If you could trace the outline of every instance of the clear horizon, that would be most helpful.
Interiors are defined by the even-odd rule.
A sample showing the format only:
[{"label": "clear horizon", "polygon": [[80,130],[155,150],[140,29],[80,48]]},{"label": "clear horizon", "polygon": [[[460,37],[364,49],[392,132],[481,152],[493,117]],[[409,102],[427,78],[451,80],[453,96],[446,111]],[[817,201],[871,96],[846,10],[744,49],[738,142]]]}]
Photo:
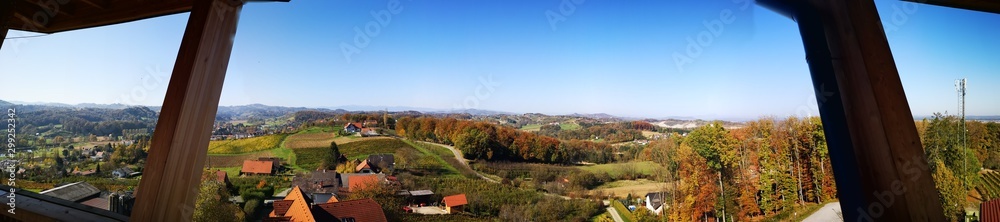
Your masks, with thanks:
[{"label": "clear horizon", "polygon": [[[296,1],[284,4],[248,4],[243,11],[220,105],[260,104],[291,107],[396,106],[446,110],[461,108],[520,113],[570,114],[575,113],[603,113],[625,117],[687,117],[709,119],[750,119],[762,116],[819,115],[796,23],[754,4],[742,9],[741,2],[649,1],[633,4],[593,0],[569,7],[558,1],[419,2],[403,0],[394,8],[381,1],[350,1],[318,2]],[[32,102],[123,104],[160,107],[187,18],[187,13],[116,25],[31,38],[6,39],[0,54],[0,73],[15,75],[0,90],[0,100]],[[896,1],[876,1],[914,117],[954,111],[958,105],[953,80],[968,77],[967,116],[1000,115],[1000,90],[988,86],[1000,86],[1000,56],[993,52],[999,48],[1000,15]],[[33,36],[38,34],[13,31],[7,37]],[[707,45],[696,42],[703,32],[710,36]],[[688,60],[677,65],[678,55]]]}]

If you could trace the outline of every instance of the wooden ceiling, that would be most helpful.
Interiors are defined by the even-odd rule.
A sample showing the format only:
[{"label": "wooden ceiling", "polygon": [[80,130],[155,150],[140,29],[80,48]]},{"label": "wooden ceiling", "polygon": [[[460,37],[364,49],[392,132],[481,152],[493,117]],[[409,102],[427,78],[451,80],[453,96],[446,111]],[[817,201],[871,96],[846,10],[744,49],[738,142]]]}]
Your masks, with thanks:
[{"label": "wooden ceiling", "polygon": [[190,11],[194,0],[13,0],[14,12],[8,28],[16,30],[45,33],[53,33],[122,23]]}]

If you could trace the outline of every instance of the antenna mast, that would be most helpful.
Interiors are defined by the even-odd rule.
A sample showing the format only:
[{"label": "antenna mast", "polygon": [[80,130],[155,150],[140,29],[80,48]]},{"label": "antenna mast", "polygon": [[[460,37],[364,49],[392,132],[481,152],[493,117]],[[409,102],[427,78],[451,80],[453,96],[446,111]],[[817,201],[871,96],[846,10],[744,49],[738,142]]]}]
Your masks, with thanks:
[{"label": "antenna mast", "polygon": [[[959,123],[961,126],[961,137],[960,137],[964,149],[962,154],[963,158],[963,171],[967,171],[967,157],[968,151],[966,135],[965,112],[965,97],[967,90],[967,79],[965,78],[955,80],[956,90],[958,98],[958,104],[957,115],[960,115],[960,119]],[[963,185],[964,183],[967,178],[963,178]],[[966,177],[968,172],[965,172]]]}]

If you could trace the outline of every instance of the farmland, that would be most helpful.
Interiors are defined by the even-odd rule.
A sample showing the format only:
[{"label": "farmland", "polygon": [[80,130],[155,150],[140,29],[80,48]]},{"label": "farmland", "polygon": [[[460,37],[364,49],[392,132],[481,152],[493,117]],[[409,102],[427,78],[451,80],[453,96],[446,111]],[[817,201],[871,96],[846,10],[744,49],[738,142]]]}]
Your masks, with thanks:
[{"label": "farmland", "polygon": [[269,135],[243,139],[210,141],[208,150],[208,154],[240,154],[266,150],[277,148],[285,138],[286,134],[272,134],[274,135]]},{"label": "farmland", "polygon": [[637,175],[652,176],[656,171],[662,167],[650,161],[644,161],[640,162],[613,163],[609,164],[602,164],[583,166],[579,166],[580,169],[593,173],[608,173],[612,177],[618,177],[623,175],[621,174],[626,174],[633,173]]},{"label": "farmland", "polygon": [[411,147],[407,144],[397,139],[389,138],[374,138],[372,139],[368,139],[342,144],[338,144],[340,151],[349,159],[360,159],[365,158],[370,154],[395,153],[397,149],[405,147]]},{"label": "farmland", "polygon": [[986,201],[1000,197],[1000,173],[993,171],[989,171],[981,174],[982,176],[982,180],[980,184],[976,189],[981,195],[984,201]]},{"label": "farmland", "polygon": [[335,132],[313,132],[311,133],[298,133],[287,137],[285,144],[284,143],[285,147],[292,149],[310,148],[323,147],[329,147],[330,143],[333,142],[336,137],[337,136]]},{"label": "farmland", "polygon": [[248,153],[244,154],[232,155],[208,155],[206,161],[206,167],[232,167],[241,166],[244,160],[253,160],[257,159],[261,157],[273,157],[274,155],[269,151],[259,151],[261,152]]}]

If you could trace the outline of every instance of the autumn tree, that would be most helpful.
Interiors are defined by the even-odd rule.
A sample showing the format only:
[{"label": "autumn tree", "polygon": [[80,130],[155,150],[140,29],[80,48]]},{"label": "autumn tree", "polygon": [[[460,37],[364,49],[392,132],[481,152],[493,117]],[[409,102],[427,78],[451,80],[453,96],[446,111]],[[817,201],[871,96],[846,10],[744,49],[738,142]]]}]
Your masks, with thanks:
[{"label": "autumn tree", "polygon": [[223,222],[227,221],[238,222],[244,221],[245,214],[239,206],[228,201],[230,196],[224,184],[216,180],[210,178],[215,175],[208,170],[203,173],[201,185],[199,189],[199,194],[195,202],[195,207],[192,219],[194,221],[202,221]]}]

